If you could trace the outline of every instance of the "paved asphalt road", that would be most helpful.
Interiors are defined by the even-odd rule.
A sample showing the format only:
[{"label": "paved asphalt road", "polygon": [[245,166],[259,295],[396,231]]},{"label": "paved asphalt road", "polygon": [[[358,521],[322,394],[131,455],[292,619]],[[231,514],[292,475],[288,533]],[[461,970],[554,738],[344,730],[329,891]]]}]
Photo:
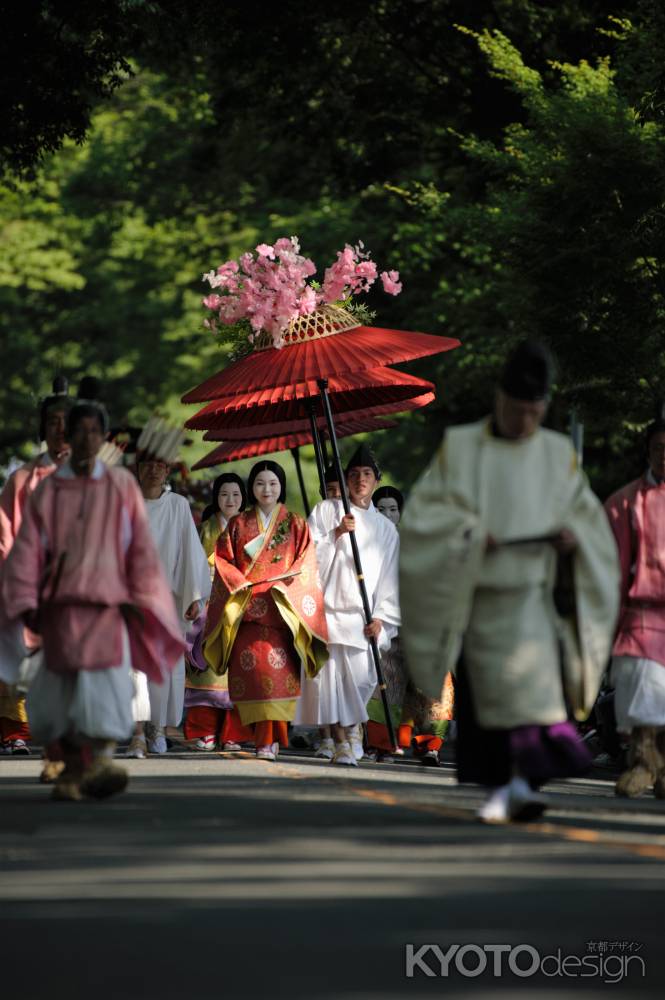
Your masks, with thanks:
[{"label": "paved asphalt road", "polygon": [[[55,803],[37,782],[37,758],[0,760],[0,1000],[133,1000],[137,998],[226,1000],[262,998],[388,1000],[416,997],[495,996],[662,996],[665,989],[665,804],[646,797],[634,802],[617,801],[607,776],[548,785],[552,806],[544,821],[520,827],[487,828],[473,821],[481,791],[455,785],[452,768],[425,770],[413,762],[344,769],[320,764],[304,754],[287,754],[273,765],[247,756],[201,755],[177,751],[164,757],[130,762],[131,786],[125,795],[105,802]],[[413,946],[413,977],[406,976],[408,945]],[[522,977],[515,973],[533,968],[545,957],[544,969]],[[486,951],[491,944],[513,946],[514,952]],[[449,958],[448,977],[442,977],[440,957]],[[464,975],[487,961],[479,977]],[[566,955],[568,975],[557,974]]]}]

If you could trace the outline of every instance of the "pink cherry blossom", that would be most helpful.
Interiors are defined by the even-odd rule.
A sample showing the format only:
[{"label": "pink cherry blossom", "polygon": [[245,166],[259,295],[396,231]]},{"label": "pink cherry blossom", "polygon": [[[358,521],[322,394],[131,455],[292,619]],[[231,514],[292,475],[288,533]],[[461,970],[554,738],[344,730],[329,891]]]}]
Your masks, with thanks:
[{"label": "pink cherry blossom", "polygon": [[308,286],[300,297],[299,312],[301,316],[311,313],[316,309],[318,302],[315,290],[310,286]]},{"label": "pink cherry blossom", "polygon": [[362,261],[356,265],[355,272],[358,277],[375,280],[377,275],[377,268],[375,263],[371,261]]},{"label": "pink cherry blossom", "polygon": [[222,300],[220,296],[216,294],[212,294],[202,299],[202,303],[205,307],[209,309],[214,310],[218,309],[220,305]]},{"label": "pink cherry blossom", "polygon": [[402,290],[402,284],[399,280],[399,271],[391,271],[387,272],[383,271],[380,276],[383,286],[383,288],[386,293],[394,296],[400,294]]},{"label": "pink cherry blossom", "polygon": [[[337,254],[336,259],[325,271],[321,289],[315,288],[308,281],[317,271],[315,263],[301,254],[299,240],[295,237],[281,237],[272,246],[263,242],[256,246],[255,253],[245,252],[237,260],[229,260],[202,276],[216,292],[203,298],[203,305],[215,315],[204,322],[209,329],[215,329],[216,321],[228,325],[247,319],[251,327],[250,341],[260,331],[267,331],[276,347],[282,346],[284,332],[295,318],[309,314],[325,303],[342,302],[369,290],[377,277],[377,268],[360,240],[354,247],[347,243]],[[393,296],[402,290],[398,271],[381,273],[384,290]]]}]

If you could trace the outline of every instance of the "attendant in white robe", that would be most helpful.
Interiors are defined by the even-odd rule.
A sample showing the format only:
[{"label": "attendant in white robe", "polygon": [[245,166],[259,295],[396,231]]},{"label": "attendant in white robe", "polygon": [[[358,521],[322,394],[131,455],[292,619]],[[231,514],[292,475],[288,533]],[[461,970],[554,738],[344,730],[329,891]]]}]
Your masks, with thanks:
[{"label": "attendant in white robe", "polygon": [[[381,650],[388,649],[400,623],[398,591],[398,534],[393,524],[379,513],[372,503],[372,495],[380,477],[379,469],[370,450],[363,444],[353,456],[345,471],[351,504],[351,513],[345,516],[341,500],[326,500],[316,506],[309,519],[310,532],[315,541],[329,633],[329,661],[314,680],[304,680],[295,722],[300,724],[331,726],[335,742],[333,763],[356,765],[358,755],[351,744],[352,730],[368,719],[367,705],[376,684],[376,674],[369,639],[374,636]],[[350,530],[355,530],[372,617],[371,625],[366,625],[349,536]]]},{"label": "attendant in white robe", "polygon": [[[208,563],[186,499],[164,488],[169,468],[166,462],[157,459],[140,460],[138,469],[140,486],[144,497],[151,531],[172,591],[184,636],[190,624],[198,619],[210,594],[211,584]],[[183,656],[163,684],[149,682],[150,728],[149,752],[164,753],[167,747],[164,731],[166,726],[177,726],[183,717],[185,681],[185,663]]]},{"label": "attendant in white robe", "polygon": [[456,670],[458,780],[484,784],[490,793],[478,816],[488,823],[535,817],[546,805],[534,790],[551,777],[579,775],[592,762],[570,718],[585,719],[593,705],[610,650],[618,610],[619,578],[616,547],[600,504],[578,468],[571,443],[564,436],[540,427],[546,413],[552,376],[549,355],[540,345],[525,342],[516,349],[504,369],[493,418],[450,430],[439,452],[412,492],[401,525],[400,591],[404,625],[402,633],[410,673],[419,689],[436,698],[446,672]]}]

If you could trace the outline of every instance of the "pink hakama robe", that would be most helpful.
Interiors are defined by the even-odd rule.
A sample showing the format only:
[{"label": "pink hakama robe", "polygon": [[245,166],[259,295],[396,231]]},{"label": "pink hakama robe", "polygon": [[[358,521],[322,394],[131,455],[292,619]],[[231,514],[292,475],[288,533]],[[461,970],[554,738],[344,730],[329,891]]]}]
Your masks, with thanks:
[{"label": "pink hakama robe", "polygon": [[10,619],[18,619],[29,611],[38,611],[44,663],[30,690],[28,708],[35,732],[45,739],[56,739],[74,731],[89,737],[116,740],[130,736],[133,726],[131,711],[132,685],[130,667],[145,672],[150,679],[161,680],[182,655],[184,644],[170,591],[147,522],[143,499],[134,478],[124,468],[109,469],[98,459],[91,477],[75,477],[68,462],[39,486],[24,509],[23,524],[5,566],[3,589],[4,610]]},{"label": "pink hakama robe", "polygon": [[604,505],[618,546],[621,569],[621,612],[613,649],[611,680],[615,688],[615,707],[618,730],[630,733],[633,728],[647,726],[665,727],[665,483],[659,483],[649,473],[614,493]]},{"label": "pink hakama robe", "polygon": [[[17,624],[9,625],[0,608],[0,739],[7,743],[17,738],[26,740],[30,738],[24,697],[15,697],[10,694],[5,682],[14,683],[18,678],[19,666],[27,651],[40,645],[38,638]],[[24,508],[29,498],[43,479],[53,473],[57,467],[48,453],[44,452],[19,468],[10,476],[0,495],[0,565],[6,560],[20,529]]]}]

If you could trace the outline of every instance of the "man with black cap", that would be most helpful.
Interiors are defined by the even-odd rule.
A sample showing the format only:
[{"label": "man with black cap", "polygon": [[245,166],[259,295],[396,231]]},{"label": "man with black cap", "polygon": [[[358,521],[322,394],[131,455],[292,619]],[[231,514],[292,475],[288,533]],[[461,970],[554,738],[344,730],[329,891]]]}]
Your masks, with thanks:
[{"label": "man with black cap", "polygon": [[618,609],[619,581],[616,548],[601,506],[578,468],[572,445],[565,436],[542,428],[553,379],[551,356],[541,344],[524,341],[510,355],[497,390],[493,417],[452,429],[413,491],[402,519],[400,580],[403,621],[402,636],[412,677],[419,688],[436,698],[446,671],[455,670],[458,731],[458,780],[483,784],[489,792],[478,818],[495,823],[529,819],[542,812],[546,804],[534,791],[549,778],[581,774],[591,762],[569,717],[585,718],[593,705],[608,656]]},{"label": "man with black cap", "polygon": [[[381,472],[369,447],[363,443],[354,453],[345,471],[352,513],[345,515],[341,500],[326,500],[316,505],[309,519],[310,532],[315,542],[329,634],[329,660],[315,679],[304,681],[296,717],[297,723],[332,727],[334,742],[333,763],[355,766],[363,753],[358,726],[368,719],[366,706],[377,681],[369,641],[370,636],[376,638],[381,650],[387,649],[400,624],[397,576],[399,541],[395,526],[372,506],[372,497]],[[362,563],[365,584],[372,613],[372,623],[366,626],[349,537],[350,530],[355,532]]]},{"label": "man with black cap", "polygon": [[[17,469],[8,479],[0,495],[0,565],[6,560],[18,534],[26,503],[41,481],[54,472],[69,454],[69,447],[65,440],[67,414],[74,400],[68,395],[67,379],[58,375],[53,382],[52,393],[44,398],[39,408],[39,440],[45,444],[45,448],[40,454]],[[30,735],[24,697],[14,697],[0,680],[0,754],[27,754]],[[34,648],[39,645],[39,638],[26,631],[23,636],[28,648]],[[14,653],[20,660],[24,651],[18,643]]]}]

